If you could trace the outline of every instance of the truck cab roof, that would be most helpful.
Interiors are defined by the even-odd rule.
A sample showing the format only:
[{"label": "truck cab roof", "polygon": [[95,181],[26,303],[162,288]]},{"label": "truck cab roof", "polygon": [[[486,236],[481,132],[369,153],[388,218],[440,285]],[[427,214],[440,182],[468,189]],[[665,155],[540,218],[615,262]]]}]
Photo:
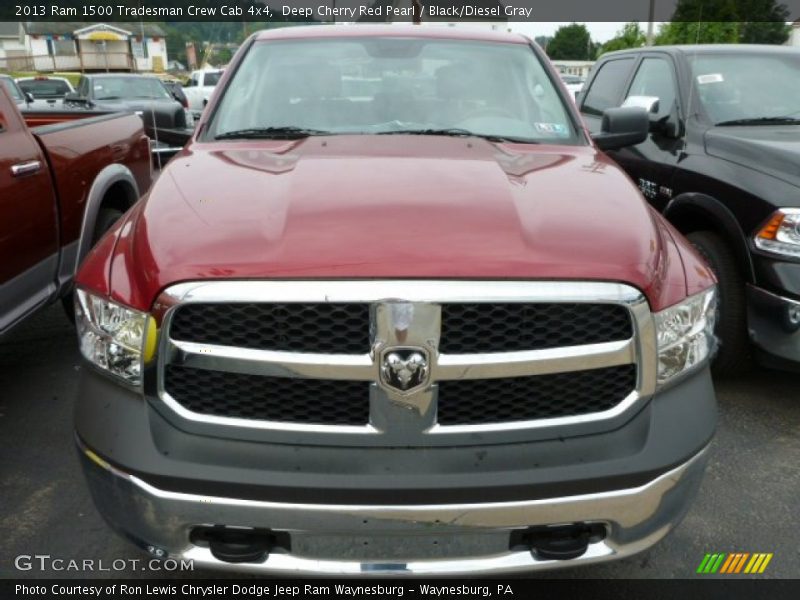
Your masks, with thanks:
[{"label": "truck cab roof", "polygon": [[491,31],[474,28],[424,27],[412,25],[361,25],[354,27],[330,27],[304,26],[269,29],[254,34],[258,41],[315,38],[351,38],[374,37],[412,38],[462,40],[481,41],[504,43],[530,44],[532,40],[521,34],[507,32]]},{"label": "truck cab roof", "polygon": [[700,44],[696,45],[668,45],[626,49],[607,53],[599,59],[604,60],[610,57],[628,55],[636,55],[647,52],[657,52],[675,55],[718,54],[733,54],[737,53],[760,54],[775,54],[800,55],[800,48],[795,47],[761,44]]}]

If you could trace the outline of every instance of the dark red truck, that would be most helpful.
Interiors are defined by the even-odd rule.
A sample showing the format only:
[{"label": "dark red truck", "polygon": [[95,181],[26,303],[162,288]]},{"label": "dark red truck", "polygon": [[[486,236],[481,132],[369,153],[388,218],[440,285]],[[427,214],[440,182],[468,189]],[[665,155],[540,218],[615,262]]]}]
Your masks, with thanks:
[{"label": "dark red truck", "polygon": [[130,207],[149,186],[151,177],[149,142],[143,131],[142,119],[133,114],[98,114],[83,112],[55,111],[38,112],[30,110],[23,116],[0,84],[0,258],[0,335],[42,306],[69,294],[77,266],[96,240]]},{"label": "dark red truck", "polygon": [[170,162],[149,193],[94,249],[78,274],[77,321],[85,358],[76,413],[77,442],[95,503],[110,525],[153,556],[192,559],[195,565],[265,572],[349,574],[481,574],[584,564],[627,556],[650,547],[679,523],[699,485],[717,415],[707,360],[714,350],[715,281],[708,268],[685,240],[645,203],[634,184],[601,150],[643,140],[649,123],[643,108],[608,110],[601,132],[591,138],[541,49],[522,36],[432,27],[293,27],[250,37],[232,62],[189,144]]}]

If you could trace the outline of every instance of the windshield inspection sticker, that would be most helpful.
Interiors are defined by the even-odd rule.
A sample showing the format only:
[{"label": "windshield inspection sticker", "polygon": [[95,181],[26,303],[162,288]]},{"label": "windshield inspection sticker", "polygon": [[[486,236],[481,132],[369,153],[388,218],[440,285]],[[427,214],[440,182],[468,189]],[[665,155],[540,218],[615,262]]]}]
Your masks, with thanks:
[{"label": "windshield inspection sticker", "polygon": [[556,136],[560,137],[564,137],[568,136],[568,131],[566,125],[559,123],[553,123],[535,122],[534,126],[537,132]]},{"label": "windshield inspection sticker", "polygon": [[705,74],[697,76],[698,85],[699,84],[720,83],[724,81],[722,74],[716,73],[712,73],[710,74]]}]

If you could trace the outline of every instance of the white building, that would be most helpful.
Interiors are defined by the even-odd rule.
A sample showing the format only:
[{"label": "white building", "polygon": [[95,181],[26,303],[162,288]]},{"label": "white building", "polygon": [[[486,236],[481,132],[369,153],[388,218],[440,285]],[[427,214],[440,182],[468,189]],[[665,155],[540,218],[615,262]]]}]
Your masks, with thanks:
[{"label": "white building", "polygon": [[24,33],[20,22],[0,22],[0,68],[4,68],[8,70],[17,70],[15,63],[18,58],[28,55],[24,41]]},{"label": "white building", "polygon": [[791,25],[791,30],[790,35],[788,39],[785,43],[785,45],[800,47],[800,19],[795,21]]},{"label": "white building", "polygon": [[[18,33],[22,48],[6,49],[5,62],[0,55],[0,67],[8,70],[53,71],[105,71],[160,72],[165,70],[168,62],[166,41],[164,31],[158,25],[151,23],[121,23],[27,22],[22,24],[14,23],[20,29]],[[0,27],[0,33],[7,28]]]},{"label": "white building", "polygon": [[595,61],[562,60],[551,60],[552,63],[556,70],[563,74],[575,75],[586,78],[588,75]]}]

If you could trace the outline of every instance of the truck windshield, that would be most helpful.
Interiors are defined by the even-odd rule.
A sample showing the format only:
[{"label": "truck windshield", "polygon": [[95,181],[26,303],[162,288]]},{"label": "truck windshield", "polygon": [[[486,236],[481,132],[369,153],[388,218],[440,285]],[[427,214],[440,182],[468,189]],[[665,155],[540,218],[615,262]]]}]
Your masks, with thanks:
[{"label": "truck windshield", "polygon": [[24,92],[28,92],[38,99],[61,98],[71,91],[69,84],[65,81],[57,79],[30,79],[18,81],[20,87]]},{"label": "truck windshield", "polygon": [[93,95],[95,100],[124,99],[162,99],[171,97],[162,83],[157,79],[146,77],[99,77],[93,83]]},{"label": "truck windshield", "polygon": [[349,38],[341,39],[264,42],[254,44],[228,85],[207,130],[206,139],[246,137],[269,137],[292,132],[309,135],[414,133],[430,135],[475,135],[534,143],[576,144],[580,141],[562,101],[540,60],[528,46],[521,44],[403,38]]},{"label": "truck windshield", "polygon": [[204,86],[216,86],[218,83],[223,73],[222,71],[217,71],[215,72],[206,72],[204,75],[203,82]]},{"label": "truck windshield", "polygon": [[772,54],[760,53],[700,54],[689,59],[693,72],[694,84],[701,102],[711,120],[718,125],[754,125],[800,121],[800,108],[797,103],[800,96],[800,53],[777,52]]}]

